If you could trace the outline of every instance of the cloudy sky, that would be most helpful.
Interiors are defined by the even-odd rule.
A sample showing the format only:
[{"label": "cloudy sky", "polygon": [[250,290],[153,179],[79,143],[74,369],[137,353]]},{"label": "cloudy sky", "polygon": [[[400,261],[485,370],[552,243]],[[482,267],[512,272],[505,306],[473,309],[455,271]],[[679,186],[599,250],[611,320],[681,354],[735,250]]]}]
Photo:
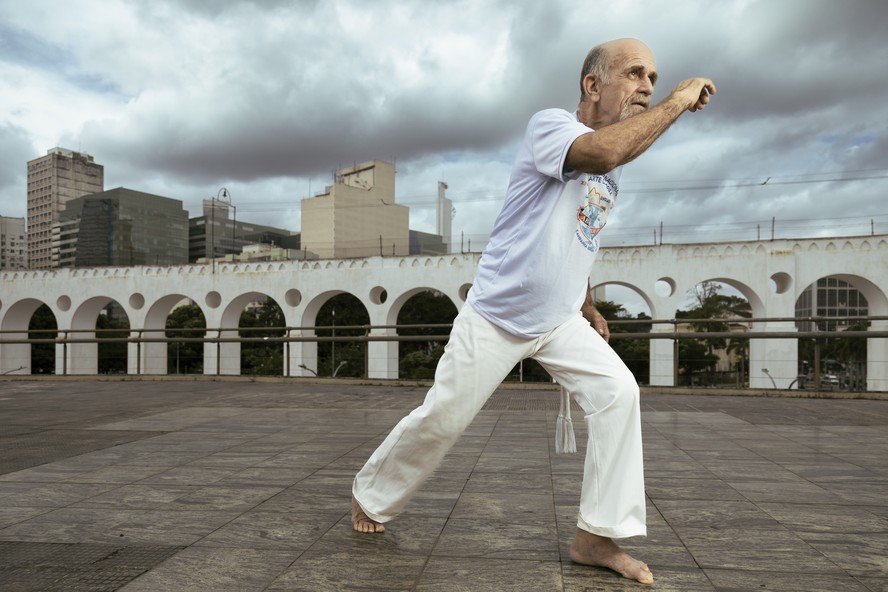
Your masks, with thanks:
[{"label": "cloudy sky", "polygon": [[663,224],[665,242],[769,238],[773,219],[777,237],[888,233],[888,44],[884,40],[888,6],[883,0],[671,0],[550,0],[543,2],[504,0],[269,0],[265,1],[161,0],[0,0],[0,215],[23,217],[26,212],[26,163],[56,145],[89,153],[105,167],[105,189],[121,186],[180,199],[192,215],[199,215],[201,200],[228,188],[239,219],[300,230],[299,202],[330,185],[333,169],[376,158],[397,163],[397,202],[411,206],[411,227],[432,232],[437,181],[446,181],[455,206],[454,233],[482,247],[501,203],[515,150],[529,115],[546,107],[576,108],[580,63],[591,45],[627,35],[645,40],[657,56],[660,77],[654,99],[659,102],[682,78],[712,77],[719,91],[703,113],[685,114],[651,150],[625,169],[620,200],[603,240],[606,245],[651,243]]}]

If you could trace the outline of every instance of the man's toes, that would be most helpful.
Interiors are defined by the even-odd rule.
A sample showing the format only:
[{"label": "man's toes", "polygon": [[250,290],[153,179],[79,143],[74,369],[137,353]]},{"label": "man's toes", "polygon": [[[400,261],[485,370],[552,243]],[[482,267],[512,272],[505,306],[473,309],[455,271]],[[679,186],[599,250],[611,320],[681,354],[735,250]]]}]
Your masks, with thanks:
[{"label": "man's toes", "polygon": [[373,521],[367,518],[359,518],[353,521],[353,527],[357,532],[364,533],[380,533],[384,532],[385,528],[382,524]]},{"label": "man's toes", "polygon": [[654,580],[652,574],[649,569],[645,566],[645,568],[638,573],[634,579],[641,583],[646,584],[652,584]]}]

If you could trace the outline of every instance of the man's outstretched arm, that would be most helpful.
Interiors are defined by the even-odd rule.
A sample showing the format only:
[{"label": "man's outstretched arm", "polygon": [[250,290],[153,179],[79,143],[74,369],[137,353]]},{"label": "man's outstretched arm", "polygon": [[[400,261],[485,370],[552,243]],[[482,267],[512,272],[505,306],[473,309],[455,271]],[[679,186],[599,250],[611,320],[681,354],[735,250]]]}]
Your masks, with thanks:
[{"label": "man's outstretched arm", "polygon": [[706,78],[692,78],[678,84],[666,99],[647,111],[601,128],[592,133],[584,134],[575,140],[568,151],[565,164],[568,169],[594,174],[604,174],[635,159],[651,146],[685,111],[695,112],[704,108],[710,101],[710,95],[715,94],[716,89],[712,81]]}]

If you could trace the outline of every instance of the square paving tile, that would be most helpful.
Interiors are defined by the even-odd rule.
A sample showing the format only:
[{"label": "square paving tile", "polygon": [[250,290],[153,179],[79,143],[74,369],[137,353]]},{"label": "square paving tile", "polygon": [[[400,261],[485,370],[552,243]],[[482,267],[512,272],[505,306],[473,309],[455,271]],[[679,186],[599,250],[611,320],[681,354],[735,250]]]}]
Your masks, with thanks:
[{"label": "square paving tile", "polygon": [[125,592],[157,592],[163,590],[174,590],[178,592],[204,592],[208,590],[239,592],[247,590],[263,590],[296,559],[297,553],[283,550],[194,547],[190,547],[173,556],[152,570],[120,589]]}]

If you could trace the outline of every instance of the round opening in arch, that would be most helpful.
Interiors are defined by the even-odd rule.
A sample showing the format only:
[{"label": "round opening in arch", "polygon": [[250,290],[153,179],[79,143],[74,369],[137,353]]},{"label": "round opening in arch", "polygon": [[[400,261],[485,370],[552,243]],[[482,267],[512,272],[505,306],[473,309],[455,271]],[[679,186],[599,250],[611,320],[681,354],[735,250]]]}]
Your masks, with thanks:
[{"label": "round opening in arch", "polygon": [[786,294],[792,287],[792,277],[788,274],[784,272],[779,272],[771,275],[770,282],[772,292],[776,294]]},{"label": "round opening in arch", "polygon": [[676,283],[674,279],[670,277],[662,277],[655,282],[655,292],[659,297],[665,298],[673,296],[676,290]]},{"label": "round opening in arch", "polygon": [[72,303],[70,297],[66,295],[62,295],[57,299],[56,304],[60,311],[68,311],[70,308]]},{"label": "round opening in arch", "polygon": [[140,293],[135,293],[130,296],[129,301],[130,306],[134,309],[139,310],[144,306],[145,300],[144,296]]},{"label": "round opening in arch", "polygon": [[387,299],[387,292],[384,288],[380,286],[376,286],[370,290],[369,296],[372,303],[377,304],[377,305],[385,303]]},{"label": "round opening in arch", "polygon": [[207,294],[205,298],[205,302],[209,307],[213,309],[218,308],[221,304],[221,295],[216,291],[212,291]]},{"label": "round opening in arch", "polygon": [[302,300],[301,292],[297,289],[289,289],[285,294],[285,301],[288,306],[293,307],[298,307]]}]

